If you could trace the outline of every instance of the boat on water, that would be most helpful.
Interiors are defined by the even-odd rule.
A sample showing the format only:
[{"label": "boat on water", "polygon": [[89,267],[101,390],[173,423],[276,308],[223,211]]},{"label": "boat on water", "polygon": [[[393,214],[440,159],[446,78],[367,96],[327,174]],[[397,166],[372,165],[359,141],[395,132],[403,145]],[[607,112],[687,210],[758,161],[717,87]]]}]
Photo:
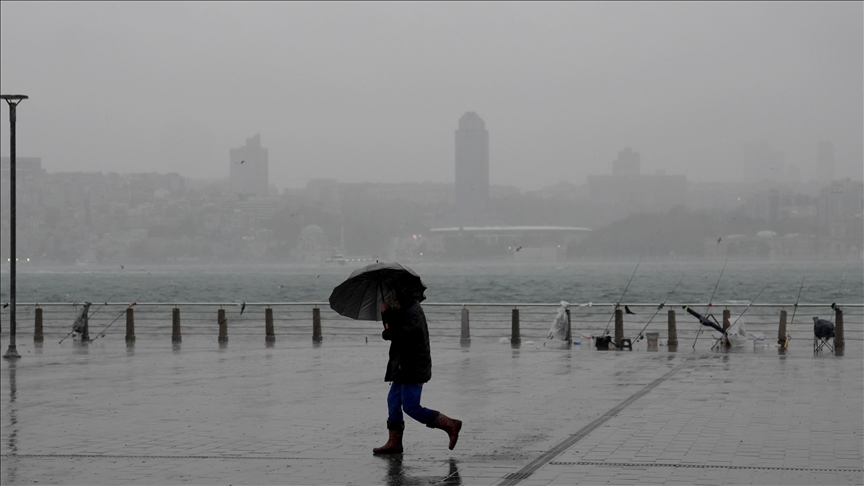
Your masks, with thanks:
[{"label": "boat on water", "polygon": [[323,263],[330,265],[345,265],[349,263],[369,263],[377,261],[376,257],[366,256],[349,256],[347,257],[342,254],[335,253],[333,255],[325,259]]},{"label": "boat on water", "polygon": [[325,259],[325,263],[334,264],[344,265],[347,263],[347,259],[341,254],[334,254],[329,257]]}]

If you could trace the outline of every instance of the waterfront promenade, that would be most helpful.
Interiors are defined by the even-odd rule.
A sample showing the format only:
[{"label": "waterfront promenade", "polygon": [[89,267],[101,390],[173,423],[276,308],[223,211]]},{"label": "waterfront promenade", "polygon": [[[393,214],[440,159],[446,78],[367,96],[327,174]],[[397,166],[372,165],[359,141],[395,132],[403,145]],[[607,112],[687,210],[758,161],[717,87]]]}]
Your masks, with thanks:
[{"label": "waterfront promenade", "polygon": [[602,352],[587,347],[524,341],[521,347],[485,342],[462,347],[457,339],[433,339],[433,379],[424,389],[423,403],[465,422],[456,450],[448,451],[446,433],[407,421],[403,456],[374,458],[370,450],[386,441],[386,343],[377,340],[327,341],[316,347],[309,339],[283,340],[267,348],[262,337],[234,337],[223,347],[211,336],[192,336],[175,348],[164,339],[140,338],[131,349],[121,339],[102,339],[84,346],[68,341],[36,348],[31,341],[19,340],[20,361],[0,361],[0,483],[5,484],[358,484],[464,485],[643,484],[864,484],[864,395],[861,341],[848,341],[844,356],[813,355],[809,339],[795,340],[786,356],[771,347],[732,352],[714,352],[682,344],[677,350]]}]

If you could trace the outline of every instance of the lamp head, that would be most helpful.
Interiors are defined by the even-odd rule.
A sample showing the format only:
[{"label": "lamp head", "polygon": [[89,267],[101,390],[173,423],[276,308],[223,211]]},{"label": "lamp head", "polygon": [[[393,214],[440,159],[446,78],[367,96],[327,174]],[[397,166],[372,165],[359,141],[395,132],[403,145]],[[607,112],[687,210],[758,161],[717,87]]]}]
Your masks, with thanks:
[{"label": "lamp head", "polygon": [[16,105],[25,99],[30,98],[26,95],[15,94],[17,95],[0,95],[0,99],[1,98],[11,105]]}]

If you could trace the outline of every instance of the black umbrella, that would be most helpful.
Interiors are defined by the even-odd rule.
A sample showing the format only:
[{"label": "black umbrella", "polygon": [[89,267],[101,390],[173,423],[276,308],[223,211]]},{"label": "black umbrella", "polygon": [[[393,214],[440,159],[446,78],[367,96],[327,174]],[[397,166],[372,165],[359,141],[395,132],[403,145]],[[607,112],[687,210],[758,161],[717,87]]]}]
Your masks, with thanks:
[{"label": "black umbrella", "polygon": [[701,315],[688,306],[685,306],[685,310],[690,314],[697,318],[701,324],[712,328],[717,330],[725,335],[726,333],[722,328],[715,323],[709,319]]},{"label": "black umbrella", "polygon": [[343,316],[358,320],[381,321],[380,307],[385,297],[395,290],[398,295],[412,295],[419,303],[426,299],[424,293],[426,288],[419,276],[411,269],[397,263],[377,262],[356,270],[342,283],[335,288],[331,294],[329,300],[331,309]]}]

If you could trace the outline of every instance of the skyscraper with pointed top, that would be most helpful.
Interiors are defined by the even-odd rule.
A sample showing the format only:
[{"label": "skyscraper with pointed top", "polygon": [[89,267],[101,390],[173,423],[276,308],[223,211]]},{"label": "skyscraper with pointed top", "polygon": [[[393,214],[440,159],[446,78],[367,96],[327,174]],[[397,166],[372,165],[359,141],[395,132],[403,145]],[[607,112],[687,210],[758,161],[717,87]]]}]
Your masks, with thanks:
[{"label": "skyscraper with pointed top", "polygon": [[458,128],[455,133],[455,200],[460,224],[480,224],[486,219],[489,196],[489,134],[485,127],[485,121],[474,112],[466,112],[459,120]]}]

